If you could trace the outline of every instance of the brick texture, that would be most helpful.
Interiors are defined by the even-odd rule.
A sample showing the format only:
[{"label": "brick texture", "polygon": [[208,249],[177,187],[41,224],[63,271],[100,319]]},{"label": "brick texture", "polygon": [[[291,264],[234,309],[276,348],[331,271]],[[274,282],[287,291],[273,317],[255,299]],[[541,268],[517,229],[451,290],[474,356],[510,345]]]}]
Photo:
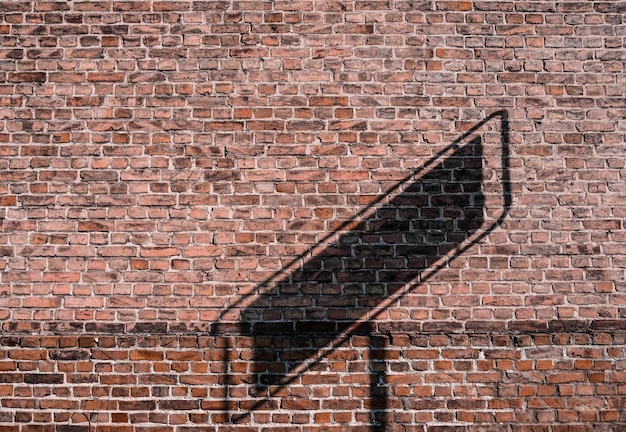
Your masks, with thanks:
[{"label": "brick texture", "polygon": [[3,1],[0,9],[0,432],[246,432],[329,431],[414,432],[618,431],[626,429],[626,189],[624,185],[626,120],[626,4],[620,1],[254,0],[155,1],[151,0]]}]

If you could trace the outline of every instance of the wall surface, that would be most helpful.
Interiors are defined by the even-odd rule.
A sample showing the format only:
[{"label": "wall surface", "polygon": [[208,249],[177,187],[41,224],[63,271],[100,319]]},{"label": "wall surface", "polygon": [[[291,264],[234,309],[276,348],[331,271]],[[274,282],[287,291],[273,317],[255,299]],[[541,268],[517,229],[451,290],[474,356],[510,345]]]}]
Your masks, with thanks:
[{"label": "wall surface", "polygon": [[351,431],[451,432],[488,431],[626,431],[626,147],[626,3],[618,1],[510,1],[385,0],[19,1],[0,2],[0,431],[32,432]]}]

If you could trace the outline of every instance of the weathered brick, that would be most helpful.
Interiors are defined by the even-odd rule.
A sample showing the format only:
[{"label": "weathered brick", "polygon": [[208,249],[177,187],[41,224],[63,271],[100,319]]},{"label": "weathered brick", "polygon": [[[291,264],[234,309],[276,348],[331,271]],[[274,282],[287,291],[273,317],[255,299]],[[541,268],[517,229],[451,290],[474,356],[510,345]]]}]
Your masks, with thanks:
[{"label": "weathered brick", "polygon": [[34,82],[41,83],[46,82],[47,78],[47,74],[44,72],[17,72],[13,73],[8,73],[8,81],[16,83],[30,82]]},{"label": "weathered brick", "polygon": [[115,227],[115,223],[112,221],[108,221],[79,221],[78,226],[78,231],[85,231],[89,232],[98,231],[114,231]]},{"label": "weathered brick", "polygon": [[87,80],[93,82],[123,82],[125,79],[125,75],[122,73],[97,72],[96,72],[91,72],[87,74]]},{"label": "weathered brick", "polygon": [[153,1],[100,0],[83,2],[1,2],[0,57],[7,61],[0,78],[0,280],[0,385],[2,430],[215,430],[265,431],[450,430],[600,430],[623,427],[619,401],[626,352],[624,286],[623,188],[624,92],[623,5],[619,2],[570,2],[418,0],[298,1]]},{"label": "weathered brick", "polygon": [[15,196],[2,196],[4,197],[0,197],[0,205],[3,206],[13,206],[17,204],[17,197]]},{"label": "weathered brick", "polygon": [[64,376],[61,374],[24,374],[24,383],[29,384],[62,384],[64,381]]}]

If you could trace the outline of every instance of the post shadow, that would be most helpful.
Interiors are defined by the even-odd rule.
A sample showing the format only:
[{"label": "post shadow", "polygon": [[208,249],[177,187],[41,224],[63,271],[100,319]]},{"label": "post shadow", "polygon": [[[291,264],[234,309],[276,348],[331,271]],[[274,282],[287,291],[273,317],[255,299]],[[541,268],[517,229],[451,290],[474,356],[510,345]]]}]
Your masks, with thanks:
[{"label": "post shadow", "polygon": [[[237,409],[245,414],[232,416],[233,423],[244,421],[248,414],[257,410],[291,409],[278,396],[307,372],[328,370],[326,359],[356,336],[369,340],[364,358],[354,360],[359,372],[368,376],[366,396],[357,411],[369,413],[366,419],[370,432],[386,431],[391,408],[385,377],[385,340],[376,335],[375,318],[390,305],[422,284],[501,224],[510,206],[508,163],[508,127],[506,111],[498,111],[478,124],[396,185],[390,192],[380,197],[356,218],[340,228],[331,241],[324,241],[294,263],[301,263],[277,274],[259,286],[253,298],[243,308],[237,334],[250,336],[252,342],[249,374],[245,378],[253,390],[247,395],[247,403]],[[493,167],[486,166],[483,137],[475,131],[494,118],[500,118],[499,173],[494,181]],[[304,406],[303,410],[325,409],[314,401]],[[495,217],[486,210],[495,204],[501,208]],[[234,371],[229,371],[226,386],[230,382]],[[496,188],[486,182],[500,184]]]}]

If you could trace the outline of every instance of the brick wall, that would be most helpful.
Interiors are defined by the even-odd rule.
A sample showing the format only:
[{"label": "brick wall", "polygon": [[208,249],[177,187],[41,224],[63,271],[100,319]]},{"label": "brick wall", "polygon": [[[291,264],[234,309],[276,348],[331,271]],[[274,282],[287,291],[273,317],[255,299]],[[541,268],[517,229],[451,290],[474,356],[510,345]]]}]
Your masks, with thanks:
[{"label": "brick wall", "polygon": [[626,332],[624,139],[626,132],[626,3],[617,1],[565,1],[267,0],[99,1],[3,1],[0,11],[0,431],[34,432],[347,431],[617,431],[626,429]]}]

